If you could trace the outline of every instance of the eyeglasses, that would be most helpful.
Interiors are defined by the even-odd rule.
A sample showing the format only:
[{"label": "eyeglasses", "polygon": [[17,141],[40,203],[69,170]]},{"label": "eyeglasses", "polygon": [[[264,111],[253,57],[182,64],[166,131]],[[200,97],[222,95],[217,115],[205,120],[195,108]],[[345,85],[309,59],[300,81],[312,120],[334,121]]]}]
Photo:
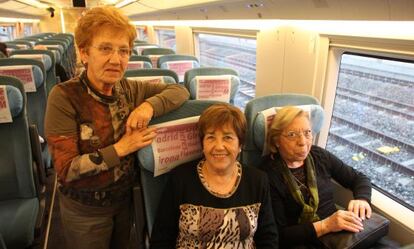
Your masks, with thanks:
[{"label": "eyeglasses", "polygon": [[283,134],[282,135],[288,139],[292,141],[299,139],[301,136],[302,135],[303,135],[305,139],[311,139],[312,137],[312,130],[304,130],[299,132],[293,131],[288,131],[287,133]]},{"label": "eyeglasses", "polygon": [[129,48],[123,47],[116,49],[115,49],[111,46],[101,46],[95,47],[97,46],[90,46],[97,49],[102,55],[106,56],[113,55],[115,51],[117,51],[119,56],[123,58],[126,58],[130,56],[131,52],[131,51]]}]

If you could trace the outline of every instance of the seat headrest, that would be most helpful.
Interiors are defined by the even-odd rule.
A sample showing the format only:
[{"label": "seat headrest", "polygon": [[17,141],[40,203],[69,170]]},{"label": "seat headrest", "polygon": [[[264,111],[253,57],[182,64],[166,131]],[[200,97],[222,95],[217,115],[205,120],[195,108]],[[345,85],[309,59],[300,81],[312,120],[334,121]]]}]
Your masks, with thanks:
[{"label": "seat headrest", "polygon": [[190,93],[190,99],[208,100],[212,100],[221,101],[229,103],[233,103],[238,90],[240,84],[240,80],[238,76],[232,75],[202,75],[198,76],[195,76],[186,86]]},{"label": "seat headrest", "polygon": [[[0,91],[4,91],[4,89],[5,89],[7,96],[8,105],[12,118],[14,118],[18,116],[22,113],[24,106],[24,99],[20,90],[17,88],[13,86],[9,85],[5,85],[5,88],[3,88],[4,84],[0,89]],[[4,93],[1,93],[0,96],[3,96]]]},{"label": "seat headrest", "polygon": [[[0,70],[1,70],[3,75],[13,76],[14,77],[18,78],[23,82],[25,83],[29,81],[29,80],[33,80],[35,87],[35,89],[29,90],[31,86],[25,84],[25,89],[29,92],[35,92],[38,88],[42,86],[44,82],[44,77],[42,69],[39,66],[35,65],[13,65],[9,64],[8,66],[4,65],[0,66]],[[31,73],[33,73],[33,79],[31,77]]]},{"label": "seat headrest", "polygon": [[44,66],[46,71],[49,71],[51,68],[52,64],[52,60],[49,55],[45,54],[14,54],[9,57],[11,58],[22,58],[33,59],[38,60],[42,62]]},{"label": "seat headrest", "polygon": [[[194,126],[188,125],[195,122],[194,119],[186,119],[186,118],[199,116],[206,108],[216,103],[215,101],[208,101],[188,100],[179,108],[171,112],[156,118],[152,119],[150,125],[155,125],[162,124],[165,126],[169,126],[170,122],[168,121],[173,121],[179,124],[173,128],[168,128],[165,130],[160,129],[157,133],[161,137],[157,137],[167,143],[167,147],[174,150],[179,149],[186,145],[190,148],[197,148],[197,142],[201,144],[199,140],[197,140],[198,136],[198,132],[194,130]],[[150,172],[154,172],[154,167],[155,165],[153,152],[154,144],[141,149],[137,153],[140,166]],[[202,156],[201,154],[193,153],[196,151],[183,149],[182,151],[183,155],[195,155],[195,157],[186,157],[187,161],[194,160]],[[165,159],[164,162],[169,163],[177,162],[182,163],[185,161],[179,161],[183,158],[177,158],[172,155],[172,158]],[[162,164],[162,166],[167,168],[171,166],[171,164],[168,165]],[[161,152],[171,152],[167,150],[161,150]],[[182,135],[189,135],[183,139]],[[157,146],[159,151],[161,147]],[[173,148],[176,146],[180,148]],[[185,130],[189,127],[188,131]],[[183,146],[182,142],[185,142]]]},{"label": "seat headrest", "polygon": [[[277,110],[283,107],[273,107],[268,109],[258,112],[255,118],[254,118],[252,130],[253,134],[253,139],[256,146],[263,152],[263,156],[264,155],[268,154],[268,151],[262,151],[267,150],[265,145],[266,141],[268,126],[267,117],[275,114],[273,113],[277,113]],[[320,105],[313,104],[311,105],[306,105],[296,106],[310,113],[310,119],[312,127],[312,131],[318,134],[323,124],[324,116],[324,111]]]}]

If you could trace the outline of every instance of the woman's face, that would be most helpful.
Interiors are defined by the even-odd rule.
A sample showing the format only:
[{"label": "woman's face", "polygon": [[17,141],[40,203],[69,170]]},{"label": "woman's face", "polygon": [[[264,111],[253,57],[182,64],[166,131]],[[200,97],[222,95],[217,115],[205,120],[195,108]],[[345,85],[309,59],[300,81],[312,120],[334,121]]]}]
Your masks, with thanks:
[{"label": "woman's face", "polygon": [[[87,76],[92,85],[100,92],[107,95],[111,95],[114,84],[122,78],[126,69],[129,58],[129,53],[126,57],[124,51],[129,51],[129,40],[127,34],[114,28],[108,27],[102,27],[93,37],[91,45],[89,48],[81,49],[80,53],[82,61],[87,64]],[[112,48],[113,52],[109,52]]]},{"label": "woman's face", "polygon": [[274,141],[283,160],[291,167],[298,167],[303,165],[304,161],[308,154],[311,148],[313,135],[312,137],[311,126],[309,120],[306,116],[298,116],[285,128],[280,136]]},{"label": "woman's face", "polygon": [[235,164],[238,155],[241,149],[237,135],[233,127],[229,124],[222,127],[214,129],[212,128],[208,128],[205,133],[203,140],[203,152],[206,159],[205,164],[213,170],[220,172],[229,172]]}]

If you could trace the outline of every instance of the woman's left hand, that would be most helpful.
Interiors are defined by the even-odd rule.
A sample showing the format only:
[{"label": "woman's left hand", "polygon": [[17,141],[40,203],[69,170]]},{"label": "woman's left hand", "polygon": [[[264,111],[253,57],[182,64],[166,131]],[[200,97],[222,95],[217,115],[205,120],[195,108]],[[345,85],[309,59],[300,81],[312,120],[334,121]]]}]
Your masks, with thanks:
[{"label": "woman's left hand", "polygon": [[127,120],[126,127],[126,132],[129,133],[133,130],[136,129],[146,128],[152,117],[154,112],[153,108],[151,104],[147,102],[143,102],[143,103],[134,109],[130,114]]},{"label": "woman's left hand", "polygon": [[348,205],[348,211],[350,211],[352,212],[363,220],[365,220],[365,218],[370,218],[372,212],[371,208],[369,204],[366,200],[351,200]]}]

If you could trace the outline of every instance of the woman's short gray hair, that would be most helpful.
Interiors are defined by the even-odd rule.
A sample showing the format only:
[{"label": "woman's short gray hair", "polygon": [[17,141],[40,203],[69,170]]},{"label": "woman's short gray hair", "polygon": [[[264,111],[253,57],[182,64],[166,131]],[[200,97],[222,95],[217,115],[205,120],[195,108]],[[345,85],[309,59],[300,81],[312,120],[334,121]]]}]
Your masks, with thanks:
[{"label": "woman's short gray hair", "polygon": [[267,143],[269,150],[272,154],[279,152],[275,143],[275,139],[278,139],[282,133],[285,128],[296,118],[303,115],[309,118],[309,116],[307,112],[300,108],[293,106],[286,106],[278,110],[270,126],[269,131],[267,137]]}]

